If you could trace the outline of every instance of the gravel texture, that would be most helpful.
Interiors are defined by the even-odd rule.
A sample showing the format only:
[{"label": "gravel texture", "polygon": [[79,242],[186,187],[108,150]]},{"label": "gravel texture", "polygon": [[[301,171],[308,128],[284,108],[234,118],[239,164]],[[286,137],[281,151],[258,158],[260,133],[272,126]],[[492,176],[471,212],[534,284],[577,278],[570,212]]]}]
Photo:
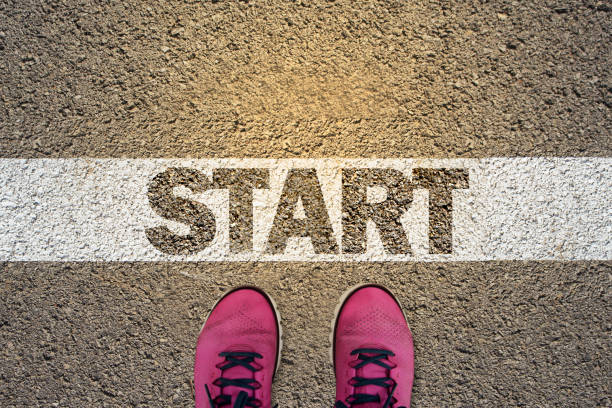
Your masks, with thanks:
[{"label": "gravel texture", "polygon": [[[183,1],[3,0],[0,4],[0,158],[79,157],[438,157],[557,156],[612,157],[611,7],[608,1],[573,1]],[[70,407],[97,406],[192,407],[191,381],[194,343],[206,313],[223,291],[239,284],[256,283],[275,297],[283,317],[286,346],[273,395],[281,407],[331,407],[334,394],[333,371],[327,356],[329,326],[336,300],[347,287],[359,282],[377,282],[392,288],[404,306],[414,333],[416,352],[415,407],[610,407],[611,403],[612,260],[567,262],[335,263],[0,263],[0,405],[4,407],[47,406]]]},{"label": "gravel texture", "polygon": [[7,157],[175,157],[329,157],[419,157],[560,156],[609,156],[612,150],[610,112],[612,102],[611,51],[612,5],[598,1],[250,1],[95,1],[6,0],[0,3],[0,155]]},{"label": "gravel texture", "polygon": [[336,302],[347,287],[365,281],[383,283],[396,293],[406,312],[414,335],[416,358],[414,396],[414,407],[519,406],[610,407],[610,337],[612,328],[609,317],[612,312],[610,286],[612,262],[493,262],[489,263],[371,263],[367,264],[265,263],[2,263],[0,338],[2,342],[0,373],[0,400],[3,407],[44,406],[78,407],[93,406],[191,407],[191,381],[195,339],[209,309],[225,290],[241,284],[256,284],[268,291],[278,304],[284,328],[284,351],[274,387],[274,397],[281,407],[331,407],[335,392],[332,366],[328,356],[330,324]]}]

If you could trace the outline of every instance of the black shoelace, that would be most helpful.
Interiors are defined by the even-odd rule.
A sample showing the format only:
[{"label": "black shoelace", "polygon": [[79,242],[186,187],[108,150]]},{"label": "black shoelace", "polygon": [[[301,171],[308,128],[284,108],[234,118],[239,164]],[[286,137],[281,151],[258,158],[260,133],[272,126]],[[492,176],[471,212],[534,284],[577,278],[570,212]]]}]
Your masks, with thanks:
[{"label": "black shoelace", "polygon": [[[375,349],[364,348],[351,351],[351,355],[357,355],[358,363],[354,365],[353,369],[358,369],[370,364],[375,364],[388,370],[395,367],[388,362],[388,357],[395,356],[393,352],[382,349]],[[391,408],[395,402],[393,395],[397,386],[393,379],[389,377],[372,378],[356,377],[351,378],[351,384],[356,388],[371,385],[379,386],[390,389],[388,395],[381,408]],[[337,401],[333,408],[352,408],[360,404],[381,402],[379,394],[374,395],[362,393],[356,393],[349,396],[346,400],[347,405],[342,401]]]},{"label": "black shoelace", "polygon": [[[245,408],[247,407],[256,408],[260,407],[262,403],[257,399],[250,397],[248,392],[253,391],[261,387],[261,384],[252,378],[236,379],[227,379],[222,376],[213,382],[213,385],[221,388],[221,394],[212,399],[208,385],[205,385],[206,392],[211,406],[215,408],[231,405],[232,396],[223,394],[223,388],[231,386],[241,388],[243,388],[248,391],[240,391],[236,397],[233,408]],[[252,352],[223,352],[218,355],[225,358],[224,362],[216,366],[224,371],[234,367],[241,366],[252,372],[260,371],[263,368],[253,360],[263,358],[260,354]]]}]

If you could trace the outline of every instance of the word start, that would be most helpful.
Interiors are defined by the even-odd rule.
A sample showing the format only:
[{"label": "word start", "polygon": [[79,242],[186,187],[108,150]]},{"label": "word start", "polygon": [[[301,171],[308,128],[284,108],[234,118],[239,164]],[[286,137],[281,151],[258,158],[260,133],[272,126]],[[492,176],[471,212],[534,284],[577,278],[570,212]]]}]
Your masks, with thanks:
[{"label": "word start", "polygon": [[[394,255],[410,255],[412,251],[407,232],[400,219],[411,206],[415,189],[428,190],[428,237],[430,254],[452,254],[453,190],[469,188],[469,173],[466,169],[446,168],[414,168],[409,176],[392,168],[341,168],[341,186],[336,193],[341,194],[341,232],[335,236],[316,168],[291,168],[285,178],[265,245],[265,254],[284,254],[289,238],[308,237],[316,254],[364,254],[367,248],[367,224],[373,225],[377,230],[385,252]],[[145,229],[149,242],[161,252],[171,255],[190,255],[201,251],[209,246],[217,233],[217,220],[210,206],[177,193],[177,188],[189,189],[194,195],[217,189],[227,190],[229,194],[229,252],[236,254],[253,250],[254,202],[255,190],[269,189],[270,170],[265,168],[217,168],[212,171],[212,177],[196,169],[181,167],[167,169],[155,176],[148,186],[148,199],[151,207],[160,217],[189,226],[189,234],[177,234],[164,225]],[[372,198],[371,189],[385,192]]]}]

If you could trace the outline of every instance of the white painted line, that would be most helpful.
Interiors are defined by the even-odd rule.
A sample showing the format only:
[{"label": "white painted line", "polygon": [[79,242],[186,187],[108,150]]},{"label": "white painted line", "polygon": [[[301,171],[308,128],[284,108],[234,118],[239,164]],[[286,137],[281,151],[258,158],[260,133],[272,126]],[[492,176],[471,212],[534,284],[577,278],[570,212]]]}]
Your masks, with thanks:
[{"label": "white painted line", "polygon": [[[0,159],[0,261],[242,261],[253,260],[276,261],[476,261],[499,260],[612,260],[612,158],[499,158],[477,159],[212,159],[77,159]],[[428,234],[428,189],[415,188],[412,205],[401,219],[413,254],[388,255],[372,221],[368,221],[366,254],[346,254],[342,252],[342,169],[355,167],[399,169],[410,180],[413,168],[460,168],[469,171],[469,188],[453,190],[452,227],[452,253],[446,254],[430,253]],[[153,246],[144,232],[148,228],[165,225],[175,234],[190,234],[189,226],[163,218],[151,208],[147,192],[153,178],[171,166],[195,169],[210,177],[214,168],[269,168],[269,189],[256,189],[253,196],[253,250],[241,253],[231,253],[229,239],[229,192],[223,189],[212,189],[197,195],[185,187],[175,188],[174,194],[204,203],[215,216],[217,229],[213,239],[207,247],[191,255],[167,255]],[[267,249],[268,239],[285,179],[291,168],[315,168],[339,252],[314,254],[310,238],[290,238],[284,253],[272,255]],[[368,197],[384,201],[384,193],[371,188]],[[304,217],[301,207],[296,213]]]}]

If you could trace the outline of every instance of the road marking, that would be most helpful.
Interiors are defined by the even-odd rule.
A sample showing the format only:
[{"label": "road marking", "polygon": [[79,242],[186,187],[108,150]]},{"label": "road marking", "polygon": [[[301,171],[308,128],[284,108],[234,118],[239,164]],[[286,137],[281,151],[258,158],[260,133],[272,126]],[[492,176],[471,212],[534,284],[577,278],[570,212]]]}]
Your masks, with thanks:
[{"label": "road marking", "polygon": [[[97,159],[75,158],[71,159],[0,159],[0,261],[7,261],[408,261],[565,260],[612,260],[612,158],[504,158],[470,159]],[[401,172],[410,180],[414,169],[465,169],[469,176],[469,187],[452,190],[452,250],[449,254],[431,253],[429,232],[430,213],[428,203],[430,192],[422,187],[414,189],[411,204],[400,220],[410,247],[410,253],[391,254],[385,249],[381,235],[371,219],[367,221],[366,250],[363,254],[344,253],[342,247],[342,172],[350,168],[391,168]],[[234,254],[230,249],[229,193],[227,189],[212,188],[197,194],[185,187],[174,188],[174,194],[204,204],[212,213],[216,222],[216,232],[207,246],[190,255],[170,255],[157,249],[147,237],[146,229],[165,226],[176,235],[190,234],[189,225],[162,217],[151,205],[148,194],[154,178],[169,168],[194,169],[211,179],[214,168],[263,168],[269,171],[269,188],[254,190],[252,250]],[[268,241],[285,181],[291,169],[314,169],[319,182],[337,251],[315,253],[310,238],[288,238],[282,253],[270,253]],[[368,197],[375,201],[383,200],[386,193],[373,188],[368,190]],[[304,218],[304,203],[301,199],[293,218]]]}]

